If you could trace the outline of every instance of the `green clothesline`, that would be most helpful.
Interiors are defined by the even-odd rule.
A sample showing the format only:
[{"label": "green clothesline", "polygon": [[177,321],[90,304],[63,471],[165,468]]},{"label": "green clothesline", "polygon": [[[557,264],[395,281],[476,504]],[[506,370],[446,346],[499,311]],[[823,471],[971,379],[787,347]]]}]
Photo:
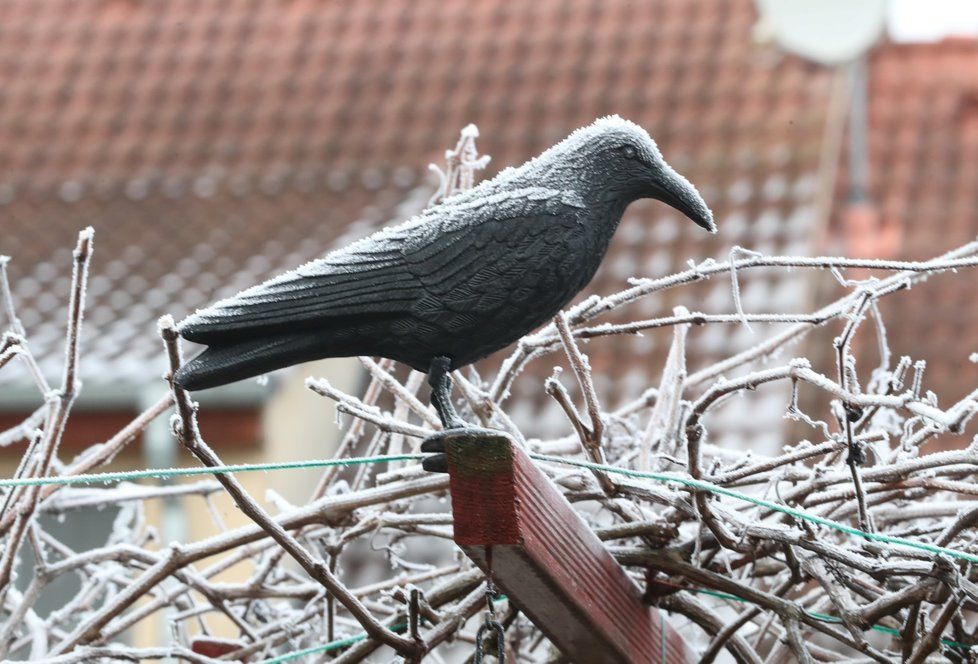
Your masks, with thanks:
[{"label": "green clothesline", "polygon": [[[678,484],[693,489],[713,493],[756,505],[847,534],[852,537],[914,549],[936,555],[942,555],[972,563],[978,563],[978,556],[967,552],[900,537],[866,532],[854,527],[804,511],[689,477],[671,473],[642,472],[616,466],[538,454],[530,454],[532,459],[611,473],[633,478],[653,480],[662,483]],[[150,469],[71,476],[5,479],[0,480],[0,488],[47,485],[81,485],[125,481],[139,479],[152,479],[262,471],[360,465],[404,461],[415,461],[425,458],[423,454],[402,454],[344,458],[266,463],[228,465],[217,467]]]},{"label": "green clothesline", "polygon": [[978,563],[978,556],[967,552],[900,537],[866,532],[854,527],[801,510],[772,502],[704,481],[668,473],[641,472],[619,467],[537,454],[530,454],[533,459],[612,473],[634,478],[651,479],[659,482],[677,484],[690,488],[729,497],[759,506],[847,534],[853,537],[914,549],[937,555],[942,555],[972,563]]},{"label": "green clothesline", "polygon": [[[746,604],[754,604],[748,600],[727,593],[705,589],[699,589],[687,588],[688,591]],[[805,611],[807,615],[817,620],[829,623],[839,624],[843,623],[842,619],[834,616],[817,612]],[[902,634],[897,629],[880,625],[872,625],[869,629],[895,636],[899,636]],[[972,645],[967,644],[948,639],[941,638],[941,643],[947,646],[966,649],[972,649]]]},{"label": "green clothesline", "polygon": [[[257,664],[280,664],[294,660],[307,655],[325,653],[344,648],[364,640],[368,637],[364,631],[356,635],[332,641],[325,644],[291,652],[261,661]],[[745,604],[752,604],[750,601],[727,593],[705,589],[685,588],[687,591]],[[839,624],[843,622],[840,618],[826,614],[816,612],[806,611],[807,615],[817,620],[828,623]],[[900,636],[900,630],[880,625],[872,625],[869,629],[894,636]],[[946,646],[962,649],[971,649],[971,645],[948,639],[941,638],[941,643]],[[400,623],[391,627],[391,630],[398,633],[404,630],[406,624]],[[496,599],[505,599],[504,595]]]},{"label": "green clothesline", "polygon": [[82,475],[1,479],[0,488],[55,485],[67,486],[95,484],[103,484],[142,479],[164,479],[178,477],[239,473],[246,472],[350,466],[422,459],[426,455],[418,454],[404,454],[400,455],[383,455],[368,457],[354,457],[338,459],[325,459],[298,461],[227,465],[216,467],[171,468],[110,472]]},{"label": "green clothesline", "polygon": [[[921,551],[935,555],[942,555],[971,563],[978,563],[978,556],[967,552],[900,537],[866,532],[845,524],[797,509],[689,477],[670,473],[643,472],[615,466],[540,454],[529,454],[534,460],[566,465],[668,484],[677,484],[689,488],[732,498],[847,534],[852,537]],[[53,485],[70,486],[111,483],[123,481],[278,470],[318,468],[385,463],[399,461],[416,461],[425,458],[424,454],[402,454],[336,459],[322,459],[288,462],[226,465],[215,467],[149,469],[54,477],[1,479],[0,488]],[[278,664],[309,654],[326,652],[348,646],[366,638],[365,633],[266,660],[261,664]],[[694,592],[745,603],[751,602],[729,594],[703,589],[689,589]],[[840,623],[839,618],[823,614],[809,613],[810,617],[827,622]],[[899,635],[898,630],[874,624],[871,629],[893,635]],[[969,649],[973,646],[942,638],[943,645]]]},{"label": "green clothesline", "polygon": [[[257,664],[279,664],[297,659],[308,655],[324,653],[343,648],[357,643],[366,639],[367,635],[364,631],[359,634],[341,639],[335,640],[319,646],[315,646],[291,652],[265,660],[260,660]],[[404,623],[392,626],[392,631],[399,632],[403,631],[405,627]]]}]

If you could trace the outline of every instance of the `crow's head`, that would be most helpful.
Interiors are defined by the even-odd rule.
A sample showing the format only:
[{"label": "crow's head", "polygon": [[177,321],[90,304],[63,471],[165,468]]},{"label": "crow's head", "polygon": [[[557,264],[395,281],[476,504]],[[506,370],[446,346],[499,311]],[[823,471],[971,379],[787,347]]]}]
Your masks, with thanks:
[{"label": "crow's head", "polygon": [[580,165],[591,185],[629,202],[641,198],[652,198],[663,202],[680,211],[698,225],[712,232],[716,232],[712,213],[694,186],[667,163],[650,135],[641,126],[616,116],[609,116],[598,120],[588,126],[574,132],[565,142],[561,157],[566,161],[572,160]]}]

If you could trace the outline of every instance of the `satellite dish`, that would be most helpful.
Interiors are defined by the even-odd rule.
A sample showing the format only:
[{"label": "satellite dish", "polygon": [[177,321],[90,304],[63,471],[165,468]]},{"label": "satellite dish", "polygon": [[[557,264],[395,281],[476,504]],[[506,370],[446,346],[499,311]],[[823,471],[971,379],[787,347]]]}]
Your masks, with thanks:
[{"label": "satellite dish", "polygon": [[787,51],[825,65],[835,65],[851,61],[864,53],[877,41],[883,32],[888,0],[756,0],[762,19],[764,31],[770,32],[781,47]]}]

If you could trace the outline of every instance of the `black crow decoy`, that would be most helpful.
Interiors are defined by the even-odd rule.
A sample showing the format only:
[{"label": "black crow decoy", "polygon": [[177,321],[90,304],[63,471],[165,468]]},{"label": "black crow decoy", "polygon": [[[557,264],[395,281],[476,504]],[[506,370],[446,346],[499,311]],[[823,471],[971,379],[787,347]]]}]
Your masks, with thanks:
[{"label": "black crow decoy", "polygon": [[550,319],[592,280],[627,205],[640,198],[652,198],[667,203],[710,232],[716,232],[711,212],[694,187],[666,163],[648,132],[632,122],[613,116],[597,120],[518,168],[509,168],[473,188],[450,197],[404,223],[383,230],[187,317],[178,327],[183,338],[209,347],[176,372],[175,383],[190,391],[214,387],[295,364],[322,358],[365,355],[391,358],[429,374],[433,403],[446,429],[466,426],[451,405],[449,371],[476,361],[512,343]]}]

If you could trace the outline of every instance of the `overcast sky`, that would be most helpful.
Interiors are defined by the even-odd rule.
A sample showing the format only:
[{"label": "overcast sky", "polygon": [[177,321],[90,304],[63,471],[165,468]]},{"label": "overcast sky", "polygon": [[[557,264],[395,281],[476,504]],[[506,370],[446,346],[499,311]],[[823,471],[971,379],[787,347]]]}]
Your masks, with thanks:
[{"label": "overcast sky", "polygon": [[889,34],[895,41],[934,41],[950,35],[978,35],[978,0],[891,0],[889,24]]}]

